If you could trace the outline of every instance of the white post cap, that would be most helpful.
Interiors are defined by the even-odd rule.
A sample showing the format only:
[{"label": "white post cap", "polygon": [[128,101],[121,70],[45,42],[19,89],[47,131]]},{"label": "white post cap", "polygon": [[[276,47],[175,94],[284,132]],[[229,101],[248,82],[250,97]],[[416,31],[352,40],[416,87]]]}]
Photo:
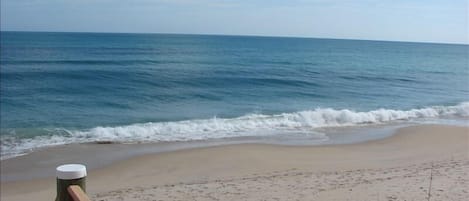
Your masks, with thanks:
[{"label": "white post cap", "polygon": [[86,170],[86,166],[79,164],[66,164],[64,165],[58,166],[56,169],[56,175],[58,179],[70,180],[71,179],[77,179],[85,177],[87,174]]}]

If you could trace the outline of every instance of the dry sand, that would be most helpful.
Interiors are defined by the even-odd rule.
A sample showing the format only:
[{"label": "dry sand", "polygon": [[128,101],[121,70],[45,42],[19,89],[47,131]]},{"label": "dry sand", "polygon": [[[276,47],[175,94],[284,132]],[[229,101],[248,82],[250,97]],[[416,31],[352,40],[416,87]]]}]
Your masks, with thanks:
[{"label": "dry sand", "polygon": [[[427,200],[430,189],[430,200],[467,200],[469,196],[469,127],[425,125],[400,129],[396,135],[385,139],[348,145],[306,146],[287,146],[252,144],[232,145],[184,150],[140,156],[117,162],[109,166],[90,171],[87,184],[88,193],[93,200],[314,200]],[[10,182],[1,182],[1,200],[53,200],[55,196],[55,178],[47,178],[28,181]]]}]

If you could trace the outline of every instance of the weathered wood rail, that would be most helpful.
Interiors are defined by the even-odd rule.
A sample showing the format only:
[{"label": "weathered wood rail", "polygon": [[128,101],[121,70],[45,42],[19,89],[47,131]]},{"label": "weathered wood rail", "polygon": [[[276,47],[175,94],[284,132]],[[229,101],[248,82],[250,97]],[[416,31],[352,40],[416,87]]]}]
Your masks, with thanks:
[{"label": "weathered wood rail", "polygon": [[67,190],[70,196],[72,197],[73,201],[90,201],[89,197],[87,195],[82,189],[80,186],[76,185],[72,185],[68,187]]}]

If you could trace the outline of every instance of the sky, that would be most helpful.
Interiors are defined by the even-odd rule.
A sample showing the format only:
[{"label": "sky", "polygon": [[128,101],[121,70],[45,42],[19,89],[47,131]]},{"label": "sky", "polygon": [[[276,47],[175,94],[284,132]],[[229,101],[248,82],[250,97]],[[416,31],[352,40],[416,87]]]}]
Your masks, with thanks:
[{"label": "sky", "polygon": [[0,27],[1,31],[53,31],[76,32],[114,32],[137,33],[168,33],[280,36],[299,37],[332,38],[428,42],[469,44],[468,18],[469,0],[1,0]]}]

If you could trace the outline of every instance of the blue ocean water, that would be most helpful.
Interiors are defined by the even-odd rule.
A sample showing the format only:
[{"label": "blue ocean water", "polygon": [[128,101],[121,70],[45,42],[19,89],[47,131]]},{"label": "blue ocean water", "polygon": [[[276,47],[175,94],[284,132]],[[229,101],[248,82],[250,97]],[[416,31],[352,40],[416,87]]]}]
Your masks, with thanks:
[{"label": "blue ocean water", "polygon": [[291,132],[302,134],[312,134],[316,128],[335,126],[373,124],[426,118],[469,117],[469,45],[300,38],[195,35],[151,34],[65,33],[0,32],[1,95],[0,100],[2,156],[9,156],[23,153],[38,147],[105,140],[124,142],[180,141],[258,135],[267,135]]}]

